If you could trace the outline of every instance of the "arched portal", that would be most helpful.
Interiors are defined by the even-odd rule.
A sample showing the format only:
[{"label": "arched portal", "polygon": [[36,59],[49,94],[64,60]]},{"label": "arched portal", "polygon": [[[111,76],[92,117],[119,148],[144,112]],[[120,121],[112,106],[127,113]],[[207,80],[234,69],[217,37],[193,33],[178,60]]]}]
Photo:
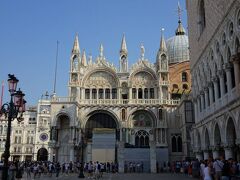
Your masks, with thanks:
[{"label": "arched portal", "polygon": [[47,161],[48,159],[48,152],[46,148],[40,148],[37,153],[37,161]]},{"label": "arched portal", "polygon": [[118,125],[116,117],[111,113],[107,111],[103,111],[99,110],[100,111],[95,111],[89,114],[88,117],[89,117],[86,123],[85,128],[85,136],[87,143],[88,149],[91,148],[91,158],[86,160],[91,161],[108,162],[113,162],[117,160],[117,154],[116,141],[119,140],[119,136]]}]

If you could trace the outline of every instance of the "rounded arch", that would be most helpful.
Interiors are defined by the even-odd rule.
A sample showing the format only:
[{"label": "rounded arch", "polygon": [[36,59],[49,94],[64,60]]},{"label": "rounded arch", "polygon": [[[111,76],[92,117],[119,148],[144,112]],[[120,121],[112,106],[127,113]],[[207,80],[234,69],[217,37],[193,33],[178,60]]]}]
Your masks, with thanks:
[{"label": "rounded arch", "polygon": [[[107,67],[102,67],[100,68],[101,67],[97,68],[88,72],[84,77],[81,83],[81,86],[84,87],[85,87],[87,82],[89,83],[89,81],[90,83],[89,78],[96,73],[97,75],[97,73],[101,73],[106,74],[106,76],[112,77],[112,78],[111,82],[112,80],[114,84],[115,82],[115,86],[118,87],[120,86],[120,82],[118,77],[116,73],[116,72],[111,69]],[[94,85],[94,82],[93,83]]]},{"label": "rounded arch", "polygon": [[39,149],[37,153],[37,161],[47,161],[48,159],[48,152],[46,148],[43,147]]},{"label": "rounded arch", "polygon": [[140,69],[136,70],[132,73],[131,74],[129,79],[130,79],[129,83],[131,83],[130,86],[132,86],[132,82],[134,82],[134,78],[138,75],[142,73],[143,74],[144,74],[152,79],[152,80],[157,81],[157,77],[155,73],[152,69],[148,68],[143,68],[145,69]]},{"label": "rounded arch", "polygon": [[70,125],[72,123],[73,115],[68,112],[68,111],[64,109],[66,107],[63,106],[62,108],[56,115],[53,119],[52,123],[50,124],[53,126],[58,126],[59,125],[59,121],[61,117],[67,117],[69,120]]},{"label": "rounded arch", "polygon": [[137,110],[131,113],[128,120],[130,127],[148,127],[150,128],[155,127],[156,123],[156,119],[157,119],[155,115],[152,111],[141,109],[139,110]]},{"label": "rounded arch", "polygon": [[213,141],[215,146],[220,146],[221,144],[221,140],[222,142],[221,137],[221,133],[218,123],[215,124],[213,130],[214,128],[213,135]]},{"label": "rounded arch", "polygon": [[106,110],[95,110],[88,114],[87,119],[87,120],[84,127],[85,129],[86,137],[90,139],[92,138],[92,132],[94,128],[104,128],[115,129],[119,129],[119,124],[117,118],[110,112]]}]

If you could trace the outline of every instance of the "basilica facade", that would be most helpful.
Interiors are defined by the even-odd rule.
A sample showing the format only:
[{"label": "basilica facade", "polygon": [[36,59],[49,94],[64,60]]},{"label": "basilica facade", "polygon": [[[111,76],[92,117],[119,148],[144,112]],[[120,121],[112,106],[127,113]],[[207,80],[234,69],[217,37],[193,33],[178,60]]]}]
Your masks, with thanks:
[{"label": "basilica facade", "polygon": [[[64,162],[80,160],[83,155],[84,161],[119,162],[119,172],[124,172],[124,164],[128,162],[143,162],[145,167],[146,171],[156,172],[156,164],[165,162],[170,160],[169,155],[169,151],[176,153],[178,158],[181,158],[182,148],[182,139],[181,132],[173,134],[174,141],[171,141],[170,130],[168,120],[174,121],[176,108],[179,103],[181,94],[190,90],[191,84],[191,80],[189,70],[189,62],[188,39],[186,35],[180,19],[179,20],[175,36],[166,41],[162,35],[159,49],[156,54],[156,60],[153,65],[145,56],[145,49],[143,44],[141,44],[140,51],[140,56],[136,63],[129,67],[128,60],[128,51],[125,36],[123,36],[119,53],[119,70],[104,57],[104,50],[103,45],[100,45],[98,56],[94,62],[91,56],[87,58],[85,51],[80,51],[78,36],[75,37],[74,43],[71,54],[69,80],[68,87],[69,93],[68,97],[60,97],[53,95],[51,102],[51,130],[50,139],[48,143],[49,153],[49,159]],[[180,70],[175,68],[178,63],[181,67]],[[177,128],[176,121],[171,129]]]}]

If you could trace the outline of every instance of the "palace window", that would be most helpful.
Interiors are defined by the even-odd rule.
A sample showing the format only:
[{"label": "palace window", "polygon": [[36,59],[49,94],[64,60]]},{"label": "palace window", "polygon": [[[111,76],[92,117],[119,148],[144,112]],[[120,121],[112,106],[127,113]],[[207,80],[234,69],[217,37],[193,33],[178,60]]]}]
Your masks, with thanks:
[{"label": "palace window", "polygon": [[150,99],[154,99],[154,88],[150,88]]},{"label": "palace window", "polygon": [[138,99],[142,99],[143,97],[143,92],[141,88],[139,88],[138,91]]},{"label": "palace window", "polygon": [[96,89],[92,89],[92,99],[97,99],[97,90]]},{"label": "palace window", "polygon": [[132,98],[135,99],[136,99],[136,88],[133,88],[132,91]]},{"label": "palace window", "polygon": [[144,99],[148,99],[148,88],[145,88],[144,91]]},{"label": "palace window", "polygon": [[172,135],[171,144],[172,142],[172,152],[182,152],[182,139],[180,134],[176,134]]},{"label": "palace window", "polygon": [[112,99],[117,99],[117,89],[113,88],[115,89],[112,89]]},{"label": "palace window", "polygon": [[85,89],[85,99],[90,99],[90,89]]},{"label": "palace window", "polygon": [[110,89],[106,89],[105,92],[105,99],[110,99]]},{"label": "palace window", "polygon": [[182,88],[185,90],[189,89],[188,88],[188,85],[187,84],[183,84]]},{"label": "palace window", "polygon": [[99,89],[99,99],[103,99],[103,93],[104,95],[103,90],[103,89]]},{"label": "palace window", "polygon": [[187,74],[186,72],[182,72],[182,82],[187,82],[188,81]]},{"label": "palace window", "polygon": [[206,25],[205,11],[204,0],[200,0],[199,9],[199,24],[200,28],[199,26],[200,30],[199,28],[200,32],[200,36],[204,30],[204,29]]}]

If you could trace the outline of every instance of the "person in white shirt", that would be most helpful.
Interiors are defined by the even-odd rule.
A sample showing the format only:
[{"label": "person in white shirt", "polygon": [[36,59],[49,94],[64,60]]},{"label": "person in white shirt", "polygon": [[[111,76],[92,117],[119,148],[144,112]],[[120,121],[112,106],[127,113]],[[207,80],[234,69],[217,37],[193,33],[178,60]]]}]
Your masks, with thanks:
[{"label": "person in white shirt", "polygon": [[216,159],[213,164],[213,167],[215,171],[215,176],[214,174],[215,180],[219,180],[220,179],[222,174],[222,169],[224,164],[221,160],[220,162],[220,159]]}]

